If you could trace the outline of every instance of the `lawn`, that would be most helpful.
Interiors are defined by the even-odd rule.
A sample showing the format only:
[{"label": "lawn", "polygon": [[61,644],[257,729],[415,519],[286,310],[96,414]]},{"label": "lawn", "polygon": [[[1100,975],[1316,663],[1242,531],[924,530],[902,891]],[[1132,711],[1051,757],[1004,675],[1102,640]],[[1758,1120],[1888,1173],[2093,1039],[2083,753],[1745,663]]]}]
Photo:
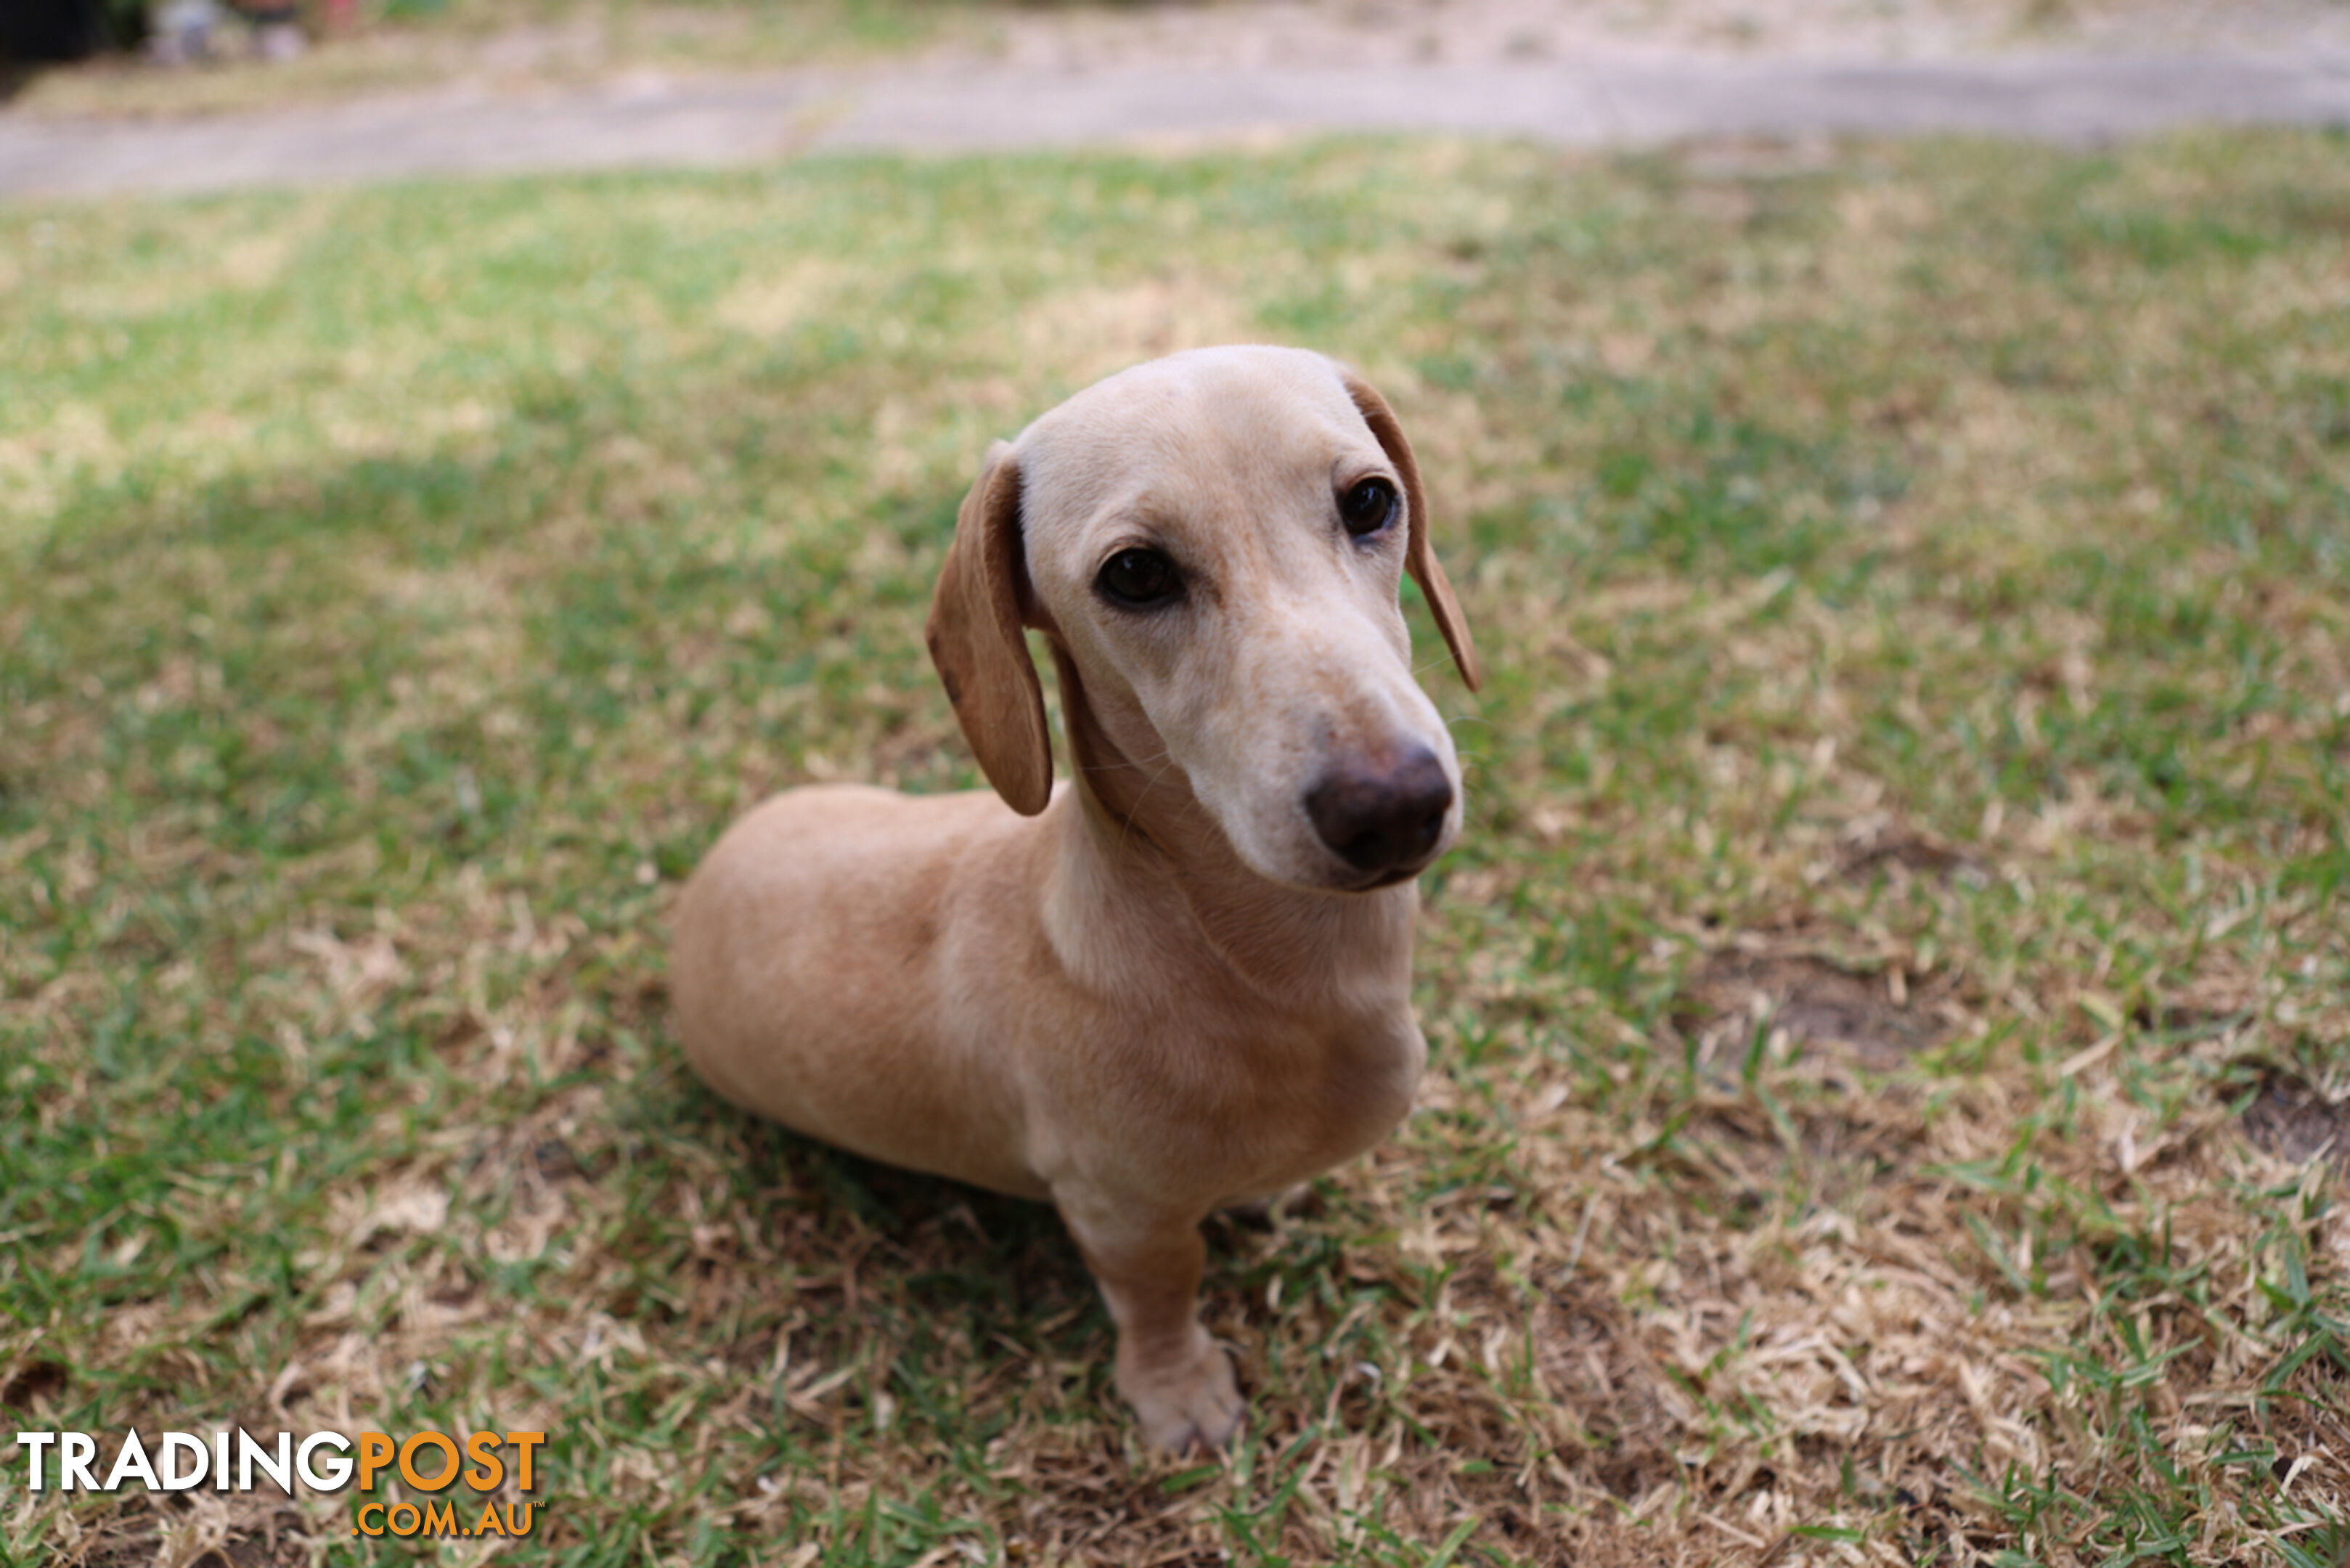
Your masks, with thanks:
[{"label": "lawn", "polygon": [[578,87],[630,73],[639,78],[848,64],[948,42],[984,49],[997,41],[1002,13],[983,0],[359,0],[350,31],[324,28],[321,5],[308,5],[314,47],[291,63],[255,58],[248,28],[233,21],[219,30],[210,59],[174,69],[157,68],[140,49],[101,56],[78,65],[46,68],[14,85],[0,76],[11,112],[47,117],[134,117],[216,114],[334,102],[365,95],[465,87],[506,93]]},{"label": "lawn", "polygon": [[[2340,136],[2189,137],[2087,156],[1966,142],[1604,158],[1439,143],[1337,143],[1179,159],[816,160],[769,170],[0,209],[0,1429],[546,1429],[542,1521],[514,1563],[2335,1563],[2350,1535],[2350,1229],[2340,1208],[2350,1010],[2350,146]],[[1415,439],[1489,685],[1463,692],[1415,603],[1427,682],[1461,738],[1471,826],[1425,890],[1417,994],[1432,1064],[1415,1117],[1269,1227],[1211,1224],[1208,1321],[1237,1350],[1252,1417],[1221,1463],[1149,1458],[1108,1386],[1109,1324],[1049,1211],[843,1158],[734,1114],[683,1070],[664,1011],[664,910],[729,816],[778,786],[847,777],[935,791],[978,782],[920,646],[929,585],[983,446],[1099,374],[1171,348],[1251,337],[1311,344],[1359,364]],[[353,1536],[349,1497],[27,1494],[17,1449],[0,1449],[0,1560],[105,1563],[408,1561],[441,1549]]]}]

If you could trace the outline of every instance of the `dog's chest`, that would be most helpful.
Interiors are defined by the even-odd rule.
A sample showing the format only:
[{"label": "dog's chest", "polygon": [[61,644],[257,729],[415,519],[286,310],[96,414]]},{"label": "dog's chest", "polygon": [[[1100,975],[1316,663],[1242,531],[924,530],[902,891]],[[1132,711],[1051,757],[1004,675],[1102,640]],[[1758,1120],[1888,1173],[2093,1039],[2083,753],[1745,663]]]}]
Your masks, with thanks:
[{"label": "dog's chest", "polygon": [[1323,1067],[1330,1137],[1352,1155],[1383,1137],[1409,1112],[1426,1061],[1425,1040],[1416,1023],[1407,1013],[1333,1043]]},{"label": "dog's chest", "polygon": [[1425,1044],[1409,1014],[1318,1032],[1310,1043],[1290,1040],[1256,1056],[1255,1069],[1224,1103],[1225,1127],[1243,1135],[1238,1141],[1246,1170],[1243,1184],[1255,1192],[1273,1192],[1319,1175],[1375,1146],[1409,1113],[1425,1062]]}]

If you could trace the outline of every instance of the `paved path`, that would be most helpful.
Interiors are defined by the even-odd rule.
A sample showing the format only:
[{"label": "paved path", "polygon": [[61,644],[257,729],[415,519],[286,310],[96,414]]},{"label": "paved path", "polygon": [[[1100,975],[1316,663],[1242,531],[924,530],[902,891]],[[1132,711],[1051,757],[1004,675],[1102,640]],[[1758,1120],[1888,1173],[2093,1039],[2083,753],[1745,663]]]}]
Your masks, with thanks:
[{"label": "paved path", "polygon": [[1564,144],[1637,143],[1727,134],[1978,132],[2079,143],[2196,121],[2350,125],[2350,54],[2315,52],[2301,57],[2024,57],[1959,62],[1834,64],[1761,60],[1296,68],[1213,66],[1059,72],[1029,67],[908,66],[716,80],[639,80],[591,90],[505,99],[476,89],[298,110],[173,121],[47,120],[0,111],[0,197],[357,182],[432,173],[737,165],[827,149],[942,151],[1086,146],[1153,139],[1211,139],[1271,130],[1429,130],[1525,137]]}]

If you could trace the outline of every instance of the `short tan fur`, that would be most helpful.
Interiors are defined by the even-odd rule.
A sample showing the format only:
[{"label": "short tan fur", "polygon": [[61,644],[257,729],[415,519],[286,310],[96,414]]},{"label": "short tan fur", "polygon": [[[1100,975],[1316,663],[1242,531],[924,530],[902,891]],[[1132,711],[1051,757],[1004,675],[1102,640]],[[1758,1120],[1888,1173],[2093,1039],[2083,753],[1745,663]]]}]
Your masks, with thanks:
[{"label": "short tan fur", "polygon": [[[928,628],[932,656],[993,791],[918,798],[859,785],[795,788],[761,805],[727,832],[690,882],[677,913],[671,984],[686,1054],[715,1090],[745,1108],[861,1155],[1058,1205],[1118,1326],[1117,1382],[1153,1444],[1177,1450],[1227,1441],[1243,1411],[1230,1361],[1198,1322],[1203,1218],[1217,1207],[1268,1199],[1365,1150],[1406,1114],[1426,1056],[1408,996],[1418,873],[1453,842],[1462,819],[1459,763],[1442,719],[1415,680],[1398,587],[1407,570],[1420,586],[1463,678],[1479,680],[1468,627],[1433,551],[1421,478],[1398,421],[1377,392],[1335,362],[1302,350],[1253,347],[1201,350],[1139,366],[1087,389],[993,449],[961,511]],[[1040,631],[1055,665],[1075,777],[1058,787],[1028,631]]]}]

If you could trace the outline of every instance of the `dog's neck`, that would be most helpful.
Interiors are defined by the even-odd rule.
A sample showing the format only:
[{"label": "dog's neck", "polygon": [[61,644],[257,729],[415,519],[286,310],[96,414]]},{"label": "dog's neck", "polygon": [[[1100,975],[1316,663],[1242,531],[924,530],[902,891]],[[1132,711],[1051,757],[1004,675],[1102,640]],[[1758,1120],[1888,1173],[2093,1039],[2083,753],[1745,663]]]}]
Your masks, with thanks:
[{"label": "dog's neck", "polygon": [[1407,978],[1418,892],[1412,882],[1367,893],[1297,888],[1269,880],[1245,864],[1178,768],[1162,755],[1145,763],[1130,757],[1098,715],[1067,655],[1054,639],[1052,648],[1074,767],[1074,801],[1051,814],[1105,882],[1157,885],[1179,899],[1207,953],[1274,1008],[1302,1002],[1320,1007],[1334,998],[1367,1008],[1393,1005]]}]

